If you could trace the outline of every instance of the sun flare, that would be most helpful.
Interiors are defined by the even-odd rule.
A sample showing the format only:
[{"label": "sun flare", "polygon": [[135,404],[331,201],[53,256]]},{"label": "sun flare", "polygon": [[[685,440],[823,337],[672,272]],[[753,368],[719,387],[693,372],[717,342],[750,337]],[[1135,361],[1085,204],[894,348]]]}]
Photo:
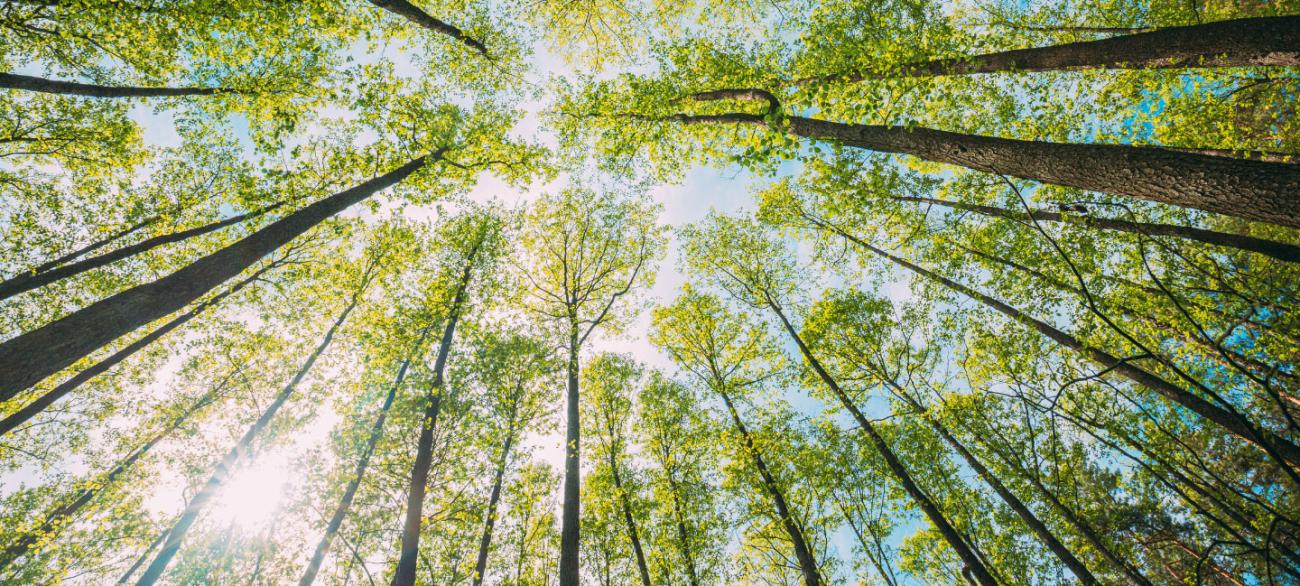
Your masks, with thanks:
[{"label": "sun flare", "polygon": [[233,476],[222,488],[214,506],[215,517],[245,529],[255,529],[265,526],[274,516],[283,501],[289,478],[288,464],[283,458],[263,457],[249,466],[237,470]]}]

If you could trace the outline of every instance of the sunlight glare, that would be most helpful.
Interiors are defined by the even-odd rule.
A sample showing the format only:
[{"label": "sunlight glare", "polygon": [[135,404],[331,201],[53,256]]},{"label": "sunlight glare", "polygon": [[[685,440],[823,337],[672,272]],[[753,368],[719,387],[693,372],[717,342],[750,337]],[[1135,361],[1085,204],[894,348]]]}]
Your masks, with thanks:
[{"label": "sunlight glare", "polygon": [[261,457],[250,466],[239,469],[221,490],[214,507],[215,515],[218,519],[245,529],[255,529],[265,526],[271,521],[284,498],[289,480],[290,468],[286,459],[282,457]]}]

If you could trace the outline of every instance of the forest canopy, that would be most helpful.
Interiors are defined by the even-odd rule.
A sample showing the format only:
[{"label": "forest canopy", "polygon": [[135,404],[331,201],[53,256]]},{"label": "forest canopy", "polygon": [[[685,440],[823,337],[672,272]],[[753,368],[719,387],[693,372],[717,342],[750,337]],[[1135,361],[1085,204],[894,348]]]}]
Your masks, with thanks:
[{"label": "forest canopy", "polygon": [[1205,0],[1029,2],[998,0],[0,0],[0,584],[215,584],[547,586],[1300,585],[1300,2]]}]

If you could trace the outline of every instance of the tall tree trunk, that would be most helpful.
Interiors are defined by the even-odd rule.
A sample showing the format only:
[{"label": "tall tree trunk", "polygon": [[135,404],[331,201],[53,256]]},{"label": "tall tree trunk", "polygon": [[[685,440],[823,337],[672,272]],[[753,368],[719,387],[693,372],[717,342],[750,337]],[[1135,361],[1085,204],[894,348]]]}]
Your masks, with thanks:
[{"label": "tall tree trunk", "polygon": [[329,328],[322,340],[291,379],[259,417],[247,430],[217,465],[212,474],[200,490],[190,501],[171,529],[158,555],[143,573],[136,586],[148,586],[157,582],[180,547],[189,529],[232,473],[241,457],[252,452],[253,443],[291,396],[322,354],[327,350],[336,333],[359,302],[362,294],[370,282],[371,274],[369,268],[360,285],[345,308]]},{"label": "tall tree trunk", "polygon": [[579,546],[580,542],[580,432],[579,405],[579,355],[580,347],[576,317],[571,315],[568,351],[566,395],[566,453],[563,495],[559,573],[559,586],[580,586]]},{"label": "tall tree trunk", "polygon": [[215,306],[226,298],[262,277],[265,273],[279,265],[273,262],[265,266],[221,293],[198,304],[187,312],[173,319],[109,356],[79,372],[17,411],[0,420],[0,436],[7,434],[45,410],[55,402],[82,385],[115,366],[149,345],[198,316],[209,308]]},{"label": "tall tree trunk", "polygon": [[[673,115],[668,120],[689,124],[737,124],[758,126],[812,140],[830,141],[870,151],[907,154],[926,160],[1086,190],[1125,195],[1156,202],[1224,214],[1250,220],[1300,228],[1300,199],[1293,195],[1300,190],[1300,165],[1244,160],[1173,151],[1156,147],[1042,142],[957,133],[921,127],[895,127],[879,125],[849,124],[795,116],[772,122],[764,115],[730,113],[715,115]],[[765,100],[775,107],[775,98],[761,90],[713,90],[692,96],[697,101],[740,100]]]},{"label": "tall tree trunk", "polygon": [[914,481],[910,473],[871,422],[867,419],[816,358],[775,301],[768,297],[767,304],[779,319],[787,333],[797,346],[807,362],[827,387],[832,391],[844,408],[850,412],[900,484],[957,554],[976,581],[983,586],[997,586],[997,580],[968,542],[947,519],[928,495]]},{"label": "tall tree trunk", "polygon": [[38,542],[53,535],[60,530],[102,491],[115,485],[118,479],[133,467],[138,460],[148,454],[158,443],[167,438],[196,413],[216,400],[237,371],[225,377],[201,398],[177,416],[106,473],[77,492],[76,496],[65,504],[55,508],[46,514],[39,526],[23,534],[0,553],[0,572],[21,556],[29,552]]},{"label": "tall tree trunk", "polygon": [[1244,67],[1260,66],[1285,67],[1300,65],[1300,16],[1279,16],[1275,17],[1247,18],[1194,25],[1166,28],[1090,41],[1076,42],[1044,47],[1004,51],[969,57],[947,58],[901,65],[896,70],[873,73],[839,74],[799,80],[800,85],[833,81],[850,82],[898,77],[926,77],[988,73],[1062,71],[1102,69],[1148,69]]},{"label": "tall tree trunk", "polygon": [[790,539],[795,552],[795,556],[799,564],[805,586],[820,586],[822,579],[815,558],[795,518],[790,510],[784,494],[778,485],[758,450],[747,428],[741,419],[729,395],[720,382],[715,389],[722,398],[731,416],[734,425],[740,435],[746,449],[760,475],[764,487],[773,501],[780,523]]},{"label": "tall tree trunk", "polygon": [[0,344],[0,402],[10,400],[18,393],[119,337],[183,307],[321,222],[356,203],[403,180],[429,163],[440,159],[440,152],[414,159],[394,170],[309,205],[218,251],[204,257],[165,277],[116,294],[51,323]]},{"label": "tall tree trunk", "polygon": [[495,473],[486,511],[483,530],[480,538],[472,586],[481,586],[485,578],[493,531],[495,525],[497,508],[499,503],[506,469],[515,431],[512,423],[507,431]]},{"label": "tall tree trunk", "polygon": [[649,572],[636,523],[633,515],[629,496],[623,487],[615,455],[611,449],[609,459],[615,490],[618,494],[622,511],[637,565],[638,570],[643,586],[652,586]]},{"label": "tall tree trunk", "polygon": [[671,493],[674,518],[680,550],[687,573],[688,581],[688,586],[699,586],[699,579],[688,529],[685,520],[685,512],[682,505],[680,488],[670,468],[666,466],[665,471]]},{"label": "tall tree trunk", "polygon": [[354,467],[352,475],[328,523],[324,534],[318,544],[299,582],[299,586],[311,586],[315,579],[336,535],[348,513],[382,434],[386,419],[399,389],[404,381],[412,360],[418,353],[433,325],[431,322],[421,332],[410,352],[400,365],[375,421],[372,425],[366,445]]},{"label": "tall tree trunk", "polygon": [[1300,466],[1300,446],[1268,430],[1259,428],[1238,412],[1216,405],[1141,368],[1098,349],[1090,347],[1080,340],[1046,323],[1033,318],[1006,304],[871,245],[844,230],[820,220],[805,216],[810,221],[837,234],[865,250],[972,299],[1036,331],[1063,346],[1081,354],[1111,371],[1124,377],[1140,386],[1148,389],[1220,426],[1226,431],[1263,450],[1276,460],[1287,470]]},{"label": "tall tree trunk", "polygon": [[408,488],[405,519],[398,562],[391,586],[415,586],[419,553],[419,544],[423,513],[423,502],[432,461],[434,434],[444,394],[445,369],[453,341],[456,327],[461,316],[476,259],[484,235],[480,234],[479,238],[469,252],[453,298],[449,307],[442,337],[434,366],[434,377],[426,398],[426,405],[417,446],[417,451]]},{"label": "tall tree trunk", "polygon": [[0,73],[0,88],[61,95],[101,98],[183,97],[188,96],[204,96],[228,93],[241,93],[240,91],[226,88],[184,87],[157,87],[111,86],[55,80],[10,73]]},{"label": "tall tree trunk", "polygon": [[470,36],[459,28],[433,16],[406,0],[369,0],[371,4],[404,18],[424,28],[449,37],[477,52],[486,58],[491,59],[489,52],[480,41]]},{"label": "tall tree trunk", "polygon": [[153,249],[169,243],[179,242],[218,230],[257,217],[282,205],[278,203],[262,209],[204,225],[169,234],[157,236],[93,257],[40,272],[20,274],[0,282],[0,301],[63,279],[68,278]]},{"label": "tall tree trunk", "polygon": [[934,431],[959,454],[962,458],[999,496],[1004,503],[1015,512],[1062,564],[1069,568],[1081,584],[1095,585],[1099,583],[1096,578],[1087,568],[1009,488],[952,434],[948,428],[928,413],[923,405],[892,379],[886,377],[881,379],[896,391],[896,395],[903,399]]},{"label": "tall tree trunk", "polygon": [[101,239],[76,249],[15,276],[20,276],[24,274],[34,274],[47,271],[104,247],[124,237],[134,233],[161,220],[161,215],[153,215]]},{"label": "tall tree trunk", "polygon": [[1028,219],[1066,223],[1151,236],[1168,236],[1261,254],[1286,262],[1300,263],[1300,246],[1281,242],[1248,236],[1177,225],[1139,222],[1090,216],[1085,214],[1064,214],[1056,212],[1036,210],[1028,214],[999,207],[966,203],[925,197],[893,196],[891,200],[921,203],[974,212],[983,215],[1021,221]]}]

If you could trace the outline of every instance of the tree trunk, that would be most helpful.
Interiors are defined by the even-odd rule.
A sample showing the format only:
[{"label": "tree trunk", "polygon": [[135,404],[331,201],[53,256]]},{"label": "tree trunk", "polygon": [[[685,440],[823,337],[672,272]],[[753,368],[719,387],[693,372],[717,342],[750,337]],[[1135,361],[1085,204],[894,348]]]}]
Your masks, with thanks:
[{"label": "tree trunk", "polygon": [[1241,414],[1216,405],[1143,369],[1100,350],[1088,346],[1078,339],[1044,322],[1035,319],[1004,303],[873,246],[837,227],[826,224],[819,219],[807,218],[812,221],[878,256],[975,300],[1015,321],[1025,325],[1063,346],[1079,353],[1106,368],[1221,426],[1224,430],[1263,450],[1285,467],[1300,466],[1300,447],[1275,433],[1255,426]]},{"label": "tree trunk", "polygon": [[897,70],[877,73],[840,74],[800,80],[799,85],[832,81],[852,82],[900,77],[926,77],[988,73],[1063,71],[1103,69],[1155,69],[1241,67],[1287,67],[1300,65],[1300,16],[1279,16],[1275,17],[1247,18],[1195,25],[1166,28],[1096,40],[1033,48],[1004,51],[969,57],[948,58],[900,65]]},{"label": "tree trunk", "polygon": [[54,80],[24,75],[8,73],[0,73],[0,88],[61,95],[101,98],[131,98],[164,97],[204,96],[228,93],[240,93],[239,91],[227,88],[181,87],[155,87],[111,86]]},{"label": "tree trunk", "polygon": [[468,35],[459,28],[432,16],[407,0],[369,0],[371,4],[404,18],[424,28],[449,37],[477,52],[486,58],[492,59],[485,46],[479,41]]},{"label": "tree trunk", "polygon": [[511,422],[507,430],[490,494],[478,550],[472,586],[481,586],[485,578],[488,556],[490,550],[497,509],[500,499],[504,477],[514,437],[514,414],[512,413]]},{"label": "tree trunk", "polygon": [[453,341],[456,327],[461,316],[474,266],[482,238],[482,234],[468,253],[454,296],[448,309],[447,318],[434,366],[434,377],[426,398],[427,402],[417,446],[417,451],[408,488],[405,520],[403,529],[398,562],[391,586],[415,586],[419,553],[419,544],[423,513],[423,502],[431,466],[434,436],[444,394],[445,369]]},{"label": "tree trunk", "polygon": [[619,473],[615,455],[611,448],[609,460],[616,491],[619,496],[621,506],[638,569],[643,586],[651,586],[651,581],[640,539],[638,530],[632,512],[630,500],[622,485],[621,477]]},{"label": "tree trunk", "polygon": [[[739,124],[764,127],[808,139],[835,142],[856,148],[879,152],[908,154],[926,160],[1086,190],[1110,193],[1300,229],[1300,198],[1294,196],[1300,189],[1300,165],[1244,160],[1173,151],[1156,147],[1042,142],[956,133],[928,128],[851,124],[794,116],[775,123],[757,114],[732,113],[715,115],[675,115],[666,119],[687,124]],[[692,96],[697,101],[770,99],[770,93],[752,90],[718,90]]]},{"label": "tree trunk", "polygon": [[42,287],[54,282],[77,275],[144,252],[169,243],[179,242],[227,227],[261,215],[283,204],[274,204],[260,210],[239,215],[223,220],[169,234],[152,237],[140,242],[97,256],[73,263],[39,272],[16,275],[0,283],[0,301],[28,291]]},{"label": "tree trunk", "polygon": [[787,333],[796,344],[804,358],[823,382],[835,395],[844,408],[850,412],[900,484],[957,554],[976,581],[982,586],[997,586],[997,581],[968,542],[946,518],[927,494],[913,480],[910,473],[875,428],[823,367],[810,350],[776,303],[768,299],[768,305],[778,317]]},{"label": "tree trunk", "polygon": [[369,283],[369,271],[343,311],[328,329],[320,344],[316,347],[293,377],[218,464],[206,483],[190,501],[171,529],[158,555],[137,581],[137,586],[148,586],[158,582],[167,566],[178,551],[190,527],[234,471],[234,467],[245,454],[251,454],[254,441],[290,397],[321,355],[327,350],[336,333],[359,302],[361,295]]},{"label": "tree trunk", "polygon": [[567,366],[566,403],[566,453],[563,495],[559,574],[558,586],[580,586],[579,548],[580,544],[580,434],[579,403],[579,355],[580,347],[576,317],[570,316],[569,352]]},{"label": "tree trunk", "polygon": [[750,434],[740,417],[729,395],[719,383],[716,390],[723,399],[737,430],[740,434],[745,447],[760,475],[764,487],[772,499],[781,524],[791,541],[801,570],[805,586],[820,586],[822,580],[816,561],[808,544],[790,509],[783,493],[776,483],[761,455],[758,451]]},{"label": "tree trunk", "polygon": [[417,354],[433,324],[429,323],[422,331],[407,358],[403,360],[392,383],[370,432],[366,445],[354,468],[353,473],[335,510],[328,523],[324,534],[318,544],[299,582],[299,586],[311,586],[314,581],[336,535],[348,513],[378,442],[381,438],[386,419],[399,389],[405,378],[411,361]]},{"label": "tree trunk", "polygon": [[258,279],[265,273],[278,265],[271,263],[217,295],[198,304],[189,311],[173,319],[109,356],[79,372],[17,411],[0,420],[0,436],[7,434],[45,410],[55,402],[87,382],[110,369],[144,348],[181,326]]},{"label": "tree trunk", "polygon": [[1096,217],[1085,214],[1064,214],[1056,212],[1036,210],[1028,214],[1003,208],[923,197],[893,196],[892,200],[928,204],[969,211],[989,216],[1021,221],[1028,219],[1068,223],[1103,229],[1153,236],[1168,236],[1261,254],[1286,262],[1300,263],[1300,246],[1281,242],[1248,236],[1177,225],[1151,223]]},{"label": "tree trunk", "polygon": [[16,394],[73,363],[115,339],[183,307],[326,219],[381,190],[398,183],[430,162],[440,159],[439,153],[416,158],[392,171],[307,206],[218,251],[204,257],[165,277],[116,294],[51,323],[0,344],[0,402],[12,399]]},{"label": "tree trunk", "polygon": [[1014,493],[949,431],[947,427],[927,413],[925,408],[892,379],[883,378],[887,385],[892,387],[901,398],[945,440],[962,458],[999,496],[1008,507],[1012,509],[1054,555],[1060,561],[1076,576],[1081,584],[1095,585],[1099,583],[1096,578],[1087,568]]},{"label": "tree trunk", "polygon": [[180,414],[117,464],[107,473],[95,481],[86,484],[71,501],[48,512],[38,527],[25,533],[0,553],[0,572],[6,568],[40,541],[53,535],[72,519],[103,490],[113,486],[122,475],[131,469],[138,460],[146,455],[160,442],[168,437],[196,413],[216,400],[225,386],[235,374],[226,377],[200,399]]}]

